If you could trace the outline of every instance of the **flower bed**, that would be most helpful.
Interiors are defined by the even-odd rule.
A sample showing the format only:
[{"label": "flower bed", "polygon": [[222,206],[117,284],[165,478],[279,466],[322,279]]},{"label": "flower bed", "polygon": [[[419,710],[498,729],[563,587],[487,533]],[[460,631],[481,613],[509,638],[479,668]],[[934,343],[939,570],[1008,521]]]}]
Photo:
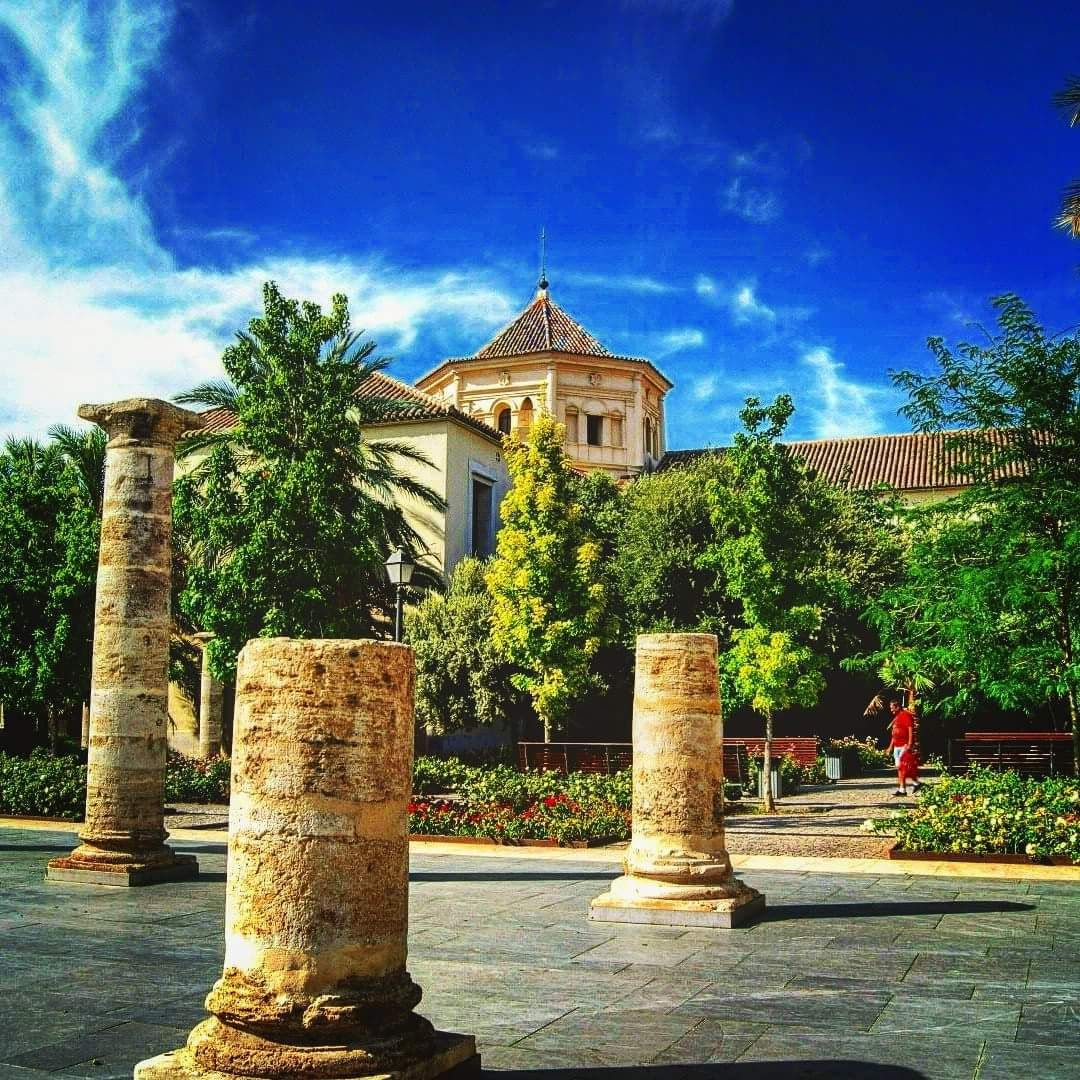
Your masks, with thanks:
[{"label": "flower bed", "polygon": [[86,794],[86,767],[77,756],[55,755],[38,747],[26,758],[0,752],[0,813],[24,816],[61,818],[68,820],[80,820],[83,816]]},{"label": "flower bed", "polygon": [[956,856],[1025,856],[1037,861],[1064,860],[1080,864],[1080,780],[1073,778],[1029,779],[1014,773],[975,768],[963,776],[947,776],[920,791],[914,808],[871,823],[875,832],[896,834],[895,858],[929,853],[945,858]]},{"label": "flower bed", "polygon": [[862,769],[871,770],[889,768],[893,768],[893,759],[889,751],[879,749],[873,737],[869,736],[861,740],[853,735],[826,740],[822,746],[822,751],[832,756],[843,756],[845,752],[856,754]]},{"label": "flower bed", "polygon": [[523,843],[541,841],[562,844],[600,843],[628,839],[630,831],[630,813],[606,801],[595,799],[577,801],[564,793],[538,799],[519,809],[505,802],[479,802],[467,799],[426,801],[415,799],[409,803],[409,833],[415,837],[436,838],[452,837],[481,839],[503,843]]}]

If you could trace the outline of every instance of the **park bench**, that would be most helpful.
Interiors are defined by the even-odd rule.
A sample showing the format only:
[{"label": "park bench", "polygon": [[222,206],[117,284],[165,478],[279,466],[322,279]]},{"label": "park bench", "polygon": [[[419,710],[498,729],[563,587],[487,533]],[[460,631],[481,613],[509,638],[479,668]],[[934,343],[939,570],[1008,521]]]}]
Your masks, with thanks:
[{"label": "park bench", "polygon": [[1073,768],[1072,734],[1059,732],[965,732],[964,737],[949,739],[947,765],[950,772],[962,773],[974,766],[1015,771],[1023,775],[1038,777],[1071,773]]},{"label": "park bench", "polygon": [[[772,740],[772,758],[779,758],[790,755],[800,766],[813,766],[820,752],[820,742],[817,736],[807,737],[779,737]],[[755,757],[763,757],[765,739],[748,738],[736,740],[724,739],[725,747],[730,743],[738,742],[745,746],[748,755]]]},{"label": "park bench", "polygon": [[[518,762],[521,769],[538,769],[562,772],[612,773],[632,767],[632,743],[518,742]],[[740,741],[723,740],[724,779],[732,782],[745,783],[749,770],[749,759],[746,746]]]}]

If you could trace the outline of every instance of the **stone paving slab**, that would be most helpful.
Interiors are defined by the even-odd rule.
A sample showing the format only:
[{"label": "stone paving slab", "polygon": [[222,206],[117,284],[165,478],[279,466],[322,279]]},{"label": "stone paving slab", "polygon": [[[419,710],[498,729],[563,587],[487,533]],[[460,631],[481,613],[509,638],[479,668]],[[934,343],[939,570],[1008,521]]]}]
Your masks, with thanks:
[{"label": "stone paving slab", "polygon": [[[539,1080],[719,1080],[830,1077],[1075,1077],[1080,1041],[1080,891],[1064,882],[1011,878],[983,880],[750,868],[741,872],[749,884],[767,893],[767,918],[743,930],[723,931],[588,923],[587,904],[619,870],[586,852],[544,857],[515,850],[487,858],[466,850],[413,849],[412,858],[410,967],[426,994],[420,1010],[441,1026],[477,1035],[486,1071]],[[69,832],[0,828],[0,1080],[40,1080],[41,1076],[128,1077],[135,1061],[178,1045],[203,1013],[202,999],[222,968],[225,847],[215,837],[176,845],[198,855],[205,878],[132,891],[42,881],[46,859],[74,842]]]}]

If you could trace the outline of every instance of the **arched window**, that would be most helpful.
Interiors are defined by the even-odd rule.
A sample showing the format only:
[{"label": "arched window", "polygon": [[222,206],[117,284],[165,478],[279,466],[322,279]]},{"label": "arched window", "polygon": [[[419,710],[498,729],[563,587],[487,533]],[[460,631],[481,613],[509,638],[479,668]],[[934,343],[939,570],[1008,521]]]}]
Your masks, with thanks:
[{"label": "arched window", "polygon": [[522,436],[528,431],[532,424],[533,420],[533,406],[530,398],[525,398],[518,410],[518,421],[517,426]]},{"label": "arched window", "polygon": [[504,435],[509,435],[511,431],[511,411],[509,406],[504,405],[497,406],[495,411],[496,427],[499,432]]}]

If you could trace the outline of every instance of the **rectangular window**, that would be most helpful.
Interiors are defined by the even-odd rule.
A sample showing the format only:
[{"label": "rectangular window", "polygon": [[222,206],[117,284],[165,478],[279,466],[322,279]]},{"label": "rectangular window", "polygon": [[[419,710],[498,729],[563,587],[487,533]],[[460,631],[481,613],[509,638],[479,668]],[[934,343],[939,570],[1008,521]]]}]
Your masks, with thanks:
[{"label": "rectangular window", "polygon": [[490,556],[493,552],[492,507],[492,485],[484,480],[474,475],[472,481],[471,552],[474,556],[483,557]]},{"label": "rectangular window", "polygon": [[566,414],[566,438],[569,443],[577,443],[579,440],[578,427],[578,418],[579,414],[577,409],[567,409]]},{"label": "rectangular window", "polygon": [[587,444],[593,446],[601,446],[603,443],[603,416],[591,415],[587,415]]}]

